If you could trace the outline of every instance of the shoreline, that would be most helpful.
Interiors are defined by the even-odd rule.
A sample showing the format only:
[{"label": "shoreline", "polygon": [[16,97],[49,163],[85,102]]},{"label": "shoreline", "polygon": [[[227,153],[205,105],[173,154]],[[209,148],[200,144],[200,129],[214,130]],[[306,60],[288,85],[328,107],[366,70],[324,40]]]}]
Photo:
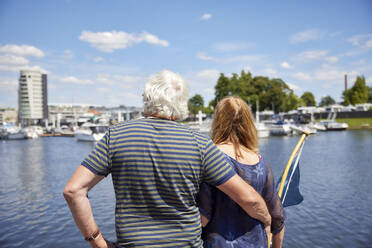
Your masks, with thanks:
[{"label": "shoreline", "polygon": [[346,129],[348,130],[372,130],[372,126],[353,126],[348,128]]}]

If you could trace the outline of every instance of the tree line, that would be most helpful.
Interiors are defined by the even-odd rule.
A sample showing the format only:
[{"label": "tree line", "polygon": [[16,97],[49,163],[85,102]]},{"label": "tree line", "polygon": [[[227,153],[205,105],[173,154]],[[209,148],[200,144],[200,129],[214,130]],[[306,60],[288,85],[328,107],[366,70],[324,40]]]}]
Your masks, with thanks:
[{"label": "tree line", "polygon": [[[243,69],[240,74],[234,73],[229,77],[221,73],[215,85],[215,98],[209,102],[208,106],[204,106],[204,99],[199,93],[190,98],[188,103],[191,114],[196,114],[200,110],[205,113],[211,114],[218,101],[226,96],[233,95],[239,96],[251,106],[253,112],[256,112],[256,102],[258,103],[259,111],[268,110],[272,110],[276,113],[285,112],[296,109],[301,106],[316,106],[315,96],[310,92],[306,91],[299,98],[288,85],[280,78],[270,78],[262,76],[252,76],[251,72],[245,72]],[[343,104],[346,106],[350,104],[354,105],[360,103],[372,102],[372,87],[367,87],[364,76],[358,76],[352,88],[348,89],[343,92]],[[317,106],[326,106],[336,103],[334,99],[330,96],[323,96]]]}]

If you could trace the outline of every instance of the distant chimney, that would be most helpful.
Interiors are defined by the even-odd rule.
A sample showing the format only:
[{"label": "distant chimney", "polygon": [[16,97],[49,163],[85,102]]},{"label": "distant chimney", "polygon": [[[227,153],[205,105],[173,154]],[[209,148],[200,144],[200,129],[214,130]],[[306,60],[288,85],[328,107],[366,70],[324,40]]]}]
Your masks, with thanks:
[{"label": "distant chimney", "polygon": [[347,74],[345,74],[345,92],[348,88],[348,83],[347,78]]}]

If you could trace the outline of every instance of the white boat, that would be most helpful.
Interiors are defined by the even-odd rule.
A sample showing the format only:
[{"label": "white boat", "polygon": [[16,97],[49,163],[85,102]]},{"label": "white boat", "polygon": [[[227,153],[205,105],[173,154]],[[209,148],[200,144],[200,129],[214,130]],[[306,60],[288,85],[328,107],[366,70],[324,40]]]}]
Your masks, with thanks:
[{"label": "white boat", "polygon": [[39,126],[31,126],[24,128],[23,131],[25,135],[26,138],[33,139],[37,138],[43,134],[43,128]]},{"label": "white boat", "polygon": [[65,136],[72,137],[74,136],[74,127],[71,127],[70,129],[70,127],[66,125],[62,125],[60,129],[60,132],[61,136]]},{"label": "white boat", "polygon": [[308,127],[312,129],[314,129],[318,131],[325,131],[327,130],[324,124],[315,122],[312,122],[308,124]]},{"label": "white boat", "polygon": [[24,139],[26,138],[25,134],[22,129],[16,126],[12,126],[10,127],[6,127],[7,139],[10,140],[15,140]]},{"label": "white boat", "polygon": [[270,132],[270,135],[277,136],[282,136],[291,135],[293,130],[291,127],[291,125],[289,122],[282,120],[278,120],[280,121],[265,121],[265,124],[268,128]]},{"label": "white boat", "polygon": [[327,121],[321,121],[321,123],[325,126],[327,131],[337,131],[346,130],[348,128],[348,124],[346,123],[339,123],[335,121],[329,121],[325,120]]},{"label": "white boat", "polygon": [[107,129],[107,126],[104,126],[87,122],[80,127],[80,128],[75,131],[74,135],[77,141],[81,141],[96,142],[103,138]]},{"label": "white boat", "polygon": [[326,127],[322,124],[318,122],[317,123],[314,117],[314,112],[311,112],[311,120],[309,124],[307,126],[311,129],[315,129],[317,131],[326,131]]},{"label": "white boat", "polygon": [[270,131],[266,126],[264,123],[258,123],[256,122],[255,124],[257,132],[258,138],[264,138],[269,137],[270,133]]},{"label": "white boat", "polygon": [[330,112],[328,116],[327,120],[320,121],[320,124],[324,125],[327,131],[338,131],[345,130],[348,128],[348,124],[346,123],[340,123],[335,121],[337,113],[335,112]]}]

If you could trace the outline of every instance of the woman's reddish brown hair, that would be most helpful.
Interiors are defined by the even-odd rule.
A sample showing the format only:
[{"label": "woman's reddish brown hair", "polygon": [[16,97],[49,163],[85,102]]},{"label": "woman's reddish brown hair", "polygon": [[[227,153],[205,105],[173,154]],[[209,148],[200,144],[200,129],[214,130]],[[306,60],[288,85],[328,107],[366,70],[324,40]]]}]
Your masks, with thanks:
[{"label": "woman's reddish brown hair", "polygon": [[215,144],[232,143],[234,148],[236,159],[243,157],[240,148],[245,148],[254,152],[258,152],[258,137],[254,119],[250,108],[244,100],[236,96],[229,96],[222,99],[217,105],[215,110],[213,122],[212,121],[211,137]]}]

